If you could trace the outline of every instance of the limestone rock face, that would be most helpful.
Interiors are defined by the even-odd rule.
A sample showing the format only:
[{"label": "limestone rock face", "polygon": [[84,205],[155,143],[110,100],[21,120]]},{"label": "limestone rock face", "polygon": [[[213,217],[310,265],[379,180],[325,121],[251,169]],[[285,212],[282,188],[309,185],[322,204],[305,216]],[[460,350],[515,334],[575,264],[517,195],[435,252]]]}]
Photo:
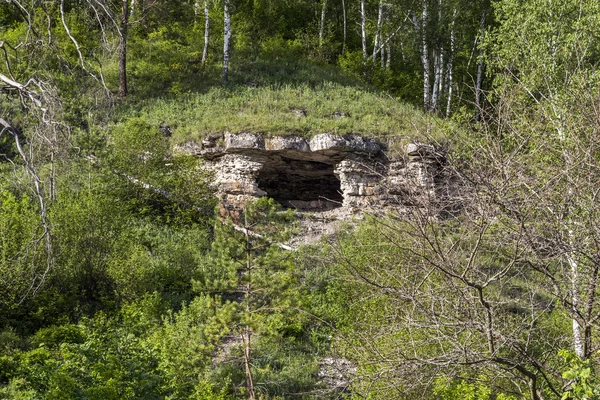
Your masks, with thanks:
[{"label": "limestone rock face", "polygon": [[221,214],[236,216],[249,201],[264,196],[272,197],[285,207],[314,212],[327,211],[340,208],[350,212],[363,211],[383,212],[393,209],[403,212],[415,207],[427,208],[438,200],[443,178],[442,172],[446,154],[433,146],[415,143],[409,144],[403,157],[390,160],[378,142],[355,135],[340,136],[329,133],[319,134],[309,140],[296,136],[278,136],[266,138],[259,134],[251,133],[230,134],[226,132],[223,137],[224,148],[216,146],[217,138],[212,138],[203,146],[188,142],[176,150],[190,153],[204,158],[208,167],[215,172],[215,184],[221,203]]}]

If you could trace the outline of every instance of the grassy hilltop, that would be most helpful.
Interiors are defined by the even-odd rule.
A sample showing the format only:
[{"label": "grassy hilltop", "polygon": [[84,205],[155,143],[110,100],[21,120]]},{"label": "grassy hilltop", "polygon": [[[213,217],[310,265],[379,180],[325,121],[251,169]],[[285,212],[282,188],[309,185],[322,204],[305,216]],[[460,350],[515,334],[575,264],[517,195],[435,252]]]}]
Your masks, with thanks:
[{"label": "grassy hilltop", "polygon": [[[242,59],[231,72],[231,81],[225,86],[218,79],[220,72],[218,65],[208,68],[192,82],[175,93],[167,91],[149,96],[135,95],[119,106],[117,113],[118,120],[124,121],[132,117],[139,117],[156,126],[164,122],[172,128],[174,143],[200,139],[214,132],[253,132],[268,135],[298,135],[308,137],[319,133],[356,134],[377,139],[395,145],[412,140],[429,141],[445,141],[456,128],[451,122],[427,113],[349,75],[337,67],[290,57],[277,57],[277,51],[255,55],[237,55]],[[178,82],[171,82],[171,86],[182,87]],[[279,51],[285,54],[285,47]]]}]

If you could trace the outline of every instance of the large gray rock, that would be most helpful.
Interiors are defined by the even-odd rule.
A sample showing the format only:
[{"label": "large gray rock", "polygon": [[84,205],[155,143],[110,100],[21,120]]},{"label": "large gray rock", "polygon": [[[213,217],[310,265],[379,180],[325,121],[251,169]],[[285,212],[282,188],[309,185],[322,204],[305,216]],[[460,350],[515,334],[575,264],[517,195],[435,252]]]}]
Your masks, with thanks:
[{"label": "large gray rock", "polygon": [[315,152],[320,151],[331,150],[335,150],[344,151],[348,150],[348,146],[346,141],[343,137],[329,133],[325,133],[316,135],[311,139],[309,144],[311,151]]},{"label": "large gray rock", "polygon": [[257,149],[264,150],[265,146],[264,139],[262,134],[249,133],[249,132],[244,133],[232,134],[228,132],[225,135],[225,150],[230,151],[252,149]]},{"label": "large gray rock", "polygon": [[311,151],[310,147],[305,138],[295,136],[276,136],[265,139],[265,149],[269,151],[273,151],[292,150],[303,152],[307,152]]}]

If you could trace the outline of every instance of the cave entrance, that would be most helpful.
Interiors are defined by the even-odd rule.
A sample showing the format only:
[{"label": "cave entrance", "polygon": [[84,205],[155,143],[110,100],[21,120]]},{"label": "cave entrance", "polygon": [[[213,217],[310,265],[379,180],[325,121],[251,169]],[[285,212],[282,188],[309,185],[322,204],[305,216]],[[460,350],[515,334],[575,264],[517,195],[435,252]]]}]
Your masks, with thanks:
[{"label": "cave entrance", "polygon": [[282,158],[276,162],[267,164],[260,172],[257,178],[258,187],[267,193],[267,196],[272,198],[286,208],[292,208],[301,211],[327,211],[341,206],[343,199],[339,180],[334,174],[334,165],[315,161],[297,160]]}]

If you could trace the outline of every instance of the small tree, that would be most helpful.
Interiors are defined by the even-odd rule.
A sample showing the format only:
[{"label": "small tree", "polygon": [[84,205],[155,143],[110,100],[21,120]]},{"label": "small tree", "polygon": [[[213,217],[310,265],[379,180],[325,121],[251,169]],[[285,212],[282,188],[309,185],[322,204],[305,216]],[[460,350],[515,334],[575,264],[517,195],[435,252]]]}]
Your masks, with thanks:
[{"label": "small tree", "polygon": [[257,381],[257,366],[253,354],[257,340],[266,341],[270,338],[281,338],[288,329],[293,317],[296,324],[300,319],[293,310],[300,300],[294,289],[295,280],[292,253],[283,249],[280,242],[288,239],[293,228],[294,214],[292,210],[282,210],[272,199],[262,198],[244,208],[238,225],[231,220],[216,227],[216,238],[211,252],[203,265],[203,272],[196,284],[197,289],[204,292],[220,292],[224,298],[237,303],[237,321],[232,330],[234,334],[233,340],[240,344],[245,378],[246,394],[251,400],[257,397],[257,385],[264,387],[269,384]]}]

